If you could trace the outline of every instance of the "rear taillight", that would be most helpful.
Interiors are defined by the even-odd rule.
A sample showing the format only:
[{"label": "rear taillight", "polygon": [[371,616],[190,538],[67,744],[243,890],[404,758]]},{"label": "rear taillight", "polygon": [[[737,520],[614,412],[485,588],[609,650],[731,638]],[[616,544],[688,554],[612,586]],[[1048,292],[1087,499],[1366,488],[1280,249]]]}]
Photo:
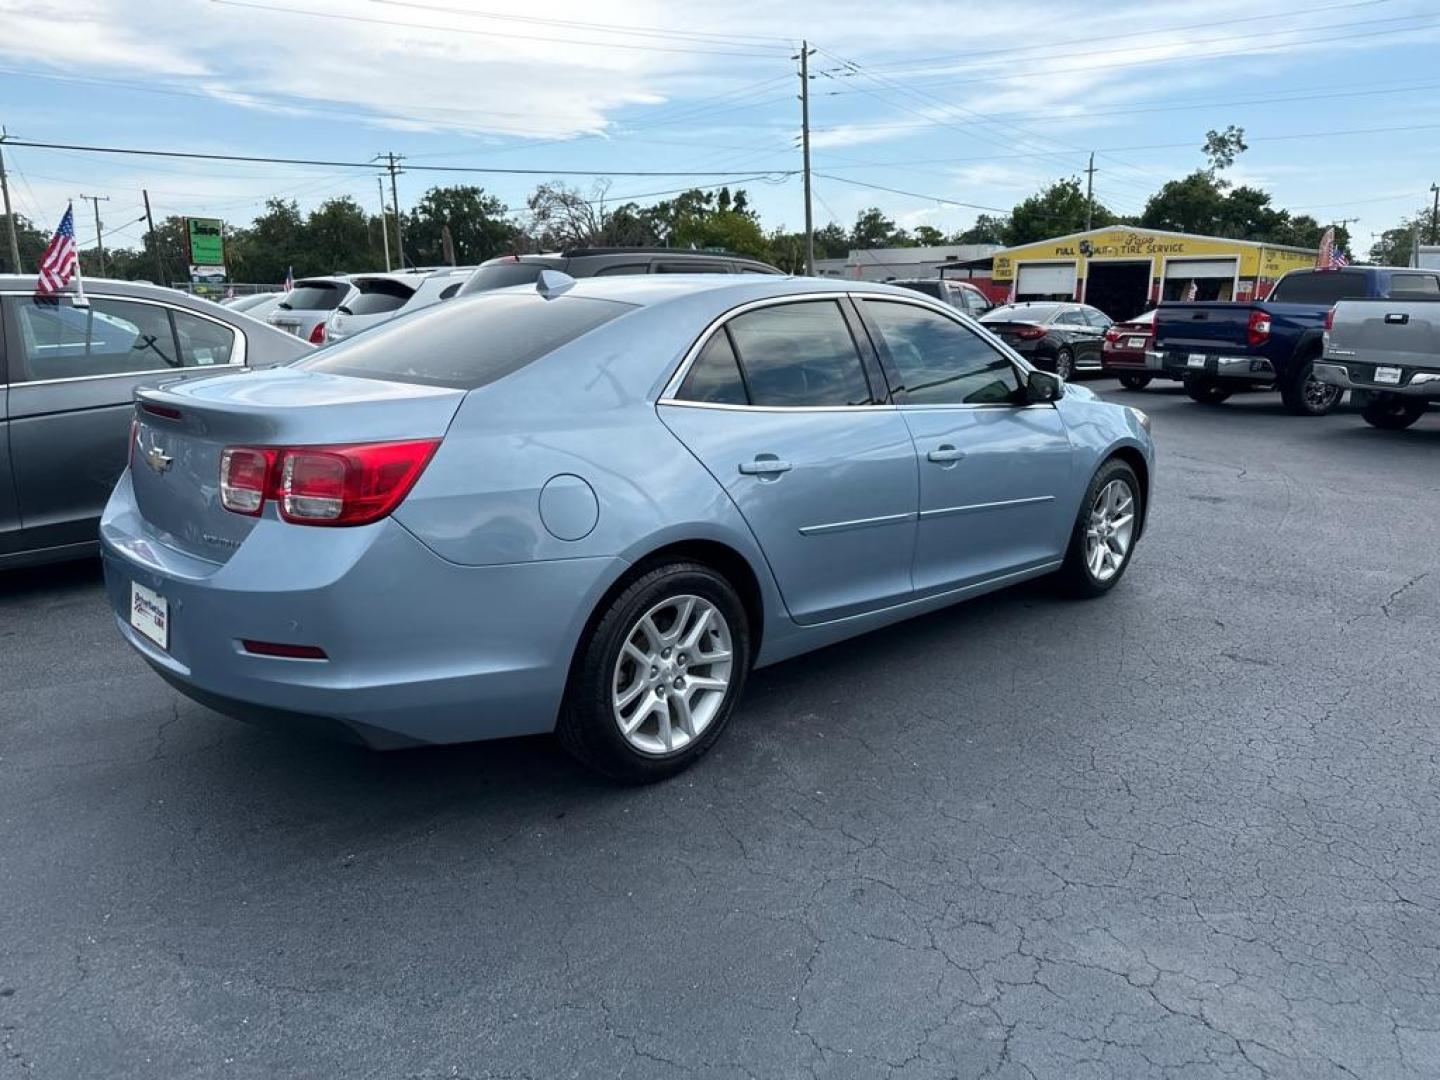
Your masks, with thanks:
[{"label": "rear taillight", "polygon": [[313,344],[323,344],[326,339],[326,325],[322,322],[316,324],[309,336],[309,342]]},{"label": "rear taillight", "polygon": [[1044,337],[1047,332],[1044,327],[1035,325],[1026,325],[1019,328],[1015,333],[1019,338],[1027,340],[1034,340]]},{"label": "rear taillight", "polygon": [[1323,329],[1327,332],[1332,331],[1335,317],[1335,308],[1333,305],[1327,312],[1325,317]]},{"label": "rear taillight", "polygon": [[221,461],[221,503],[232,512],[258,516],[267,498],[275,501],[281,518],[295,524],[342,526],[367,524],[389,515],[406,496],[438,447],[439,438],[401,442],[334,446],[279,448],[233,447],[225,449]]},{"label": "rear taillight", "polygon": [[1119,341],[1121,335],[1119,329],[1113,327],[1106,330],[1104,334],[1104,341],[1113,345]]},{"label": "rear taillight", "polygon": [[1247,326],[1247,343],[1253,347],[1262,345],[1269,339],[1271,328],[1271,319],[1268,313],[1262,310],[1251,310]]}]

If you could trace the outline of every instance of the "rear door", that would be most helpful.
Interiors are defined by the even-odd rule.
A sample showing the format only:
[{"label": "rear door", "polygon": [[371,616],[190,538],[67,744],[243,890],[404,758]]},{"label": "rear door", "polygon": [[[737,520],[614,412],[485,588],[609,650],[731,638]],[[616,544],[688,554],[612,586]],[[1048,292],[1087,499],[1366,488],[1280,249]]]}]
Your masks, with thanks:
[{"label": "rear door", "polygon": [[900,300],[857,297],[858,306],[883,356],[898,408],[914,439],[919,467],[919,520],[912,575],[917,595],[932,594],[1000,578],[1060,559],[1072,524],[1065,519],[1065,494],[1072,486],[1072,450],[1064,424],[1053,404],[1030,404],[1023,394],[1018,368],[1001,351],[957,320],[932,308]]},{"label": "rear door", "polygon": [[228,369],[244,362],[245,338],[232,327],[185,309],[129,297],[90,295],[88,307],[76,307],[71,296],[51,299],[15,295],[4,297],[10,383],[8,401],[11,470],[27,550],[96,541],[96,522],[126,463],[134,389],[170,378]]},{"label": "rear door", "polygon": [[10,461],[8,406],[8,386],[6,362],[6,344],[4,328],[5,319],[3,305],[0,305],[0,556],[19,548],[20,521]]},{"label": "rear door", "polygon": [[708,337],[676,390],[659,404],[660,417],[728,492],[762,547],[792,618],[803,623],[820,622],[890,605],[911,596],[910,565],[916,526],[916,461],[907,427],[878,386],[872,387],[858,343],[864,337],[845,301],[833,297],[765,303],[742,310]]}]

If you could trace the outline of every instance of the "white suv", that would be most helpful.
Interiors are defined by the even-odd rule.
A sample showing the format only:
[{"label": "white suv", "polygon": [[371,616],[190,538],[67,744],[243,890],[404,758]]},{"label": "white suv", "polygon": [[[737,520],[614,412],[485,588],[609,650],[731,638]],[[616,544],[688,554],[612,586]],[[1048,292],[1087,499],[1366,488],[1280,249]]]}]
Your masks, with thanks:
[{"label": "white suv", "polygon": [[329,313],[325,323],[325,340],[330,341],[343,340],[396,317],[447,299],[456,294],[473,272],[474,267],[447,267],[442,269],[356,275],[349,279],[355,290],[344,302]]}]

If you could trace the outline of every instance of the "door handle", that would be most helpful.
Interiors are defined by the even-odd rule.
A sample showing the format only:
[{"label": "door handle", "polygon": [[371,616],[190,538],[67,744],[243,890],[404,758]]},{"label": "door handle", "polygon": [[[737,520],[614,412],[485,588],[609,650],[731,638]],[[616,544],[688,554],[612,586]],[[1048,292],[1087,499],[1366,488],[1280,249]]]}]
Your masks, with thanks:
[{"label": "door handle", "polygon": [[959,461],[965,456],[964,452],[947,443],[941,445],[927,454],[927,459],[932,462],[939,463],[951,463]]},{"label": "door handle", "polygon": [[758,454],[753,461],[739,464],[739,470],[741,474],[773,478],[791,470],[792,466],[789,462],[783,461],[772,454]]}]

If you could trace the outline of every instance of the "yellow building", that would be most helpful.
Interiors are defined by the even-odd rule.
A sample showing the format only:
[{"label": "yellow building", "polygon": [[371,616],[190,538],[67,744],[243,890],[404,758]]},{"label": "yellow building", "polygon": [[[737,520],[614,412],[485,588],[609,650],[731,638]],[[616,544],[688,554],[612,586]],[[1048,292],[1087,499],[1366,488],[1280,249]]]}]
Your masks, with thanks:
[{"label": "yellow building", "polygon": [[997,291],[1005,288],[1015,300],[1078,300],[1093,305],[1119,321],[1133,317],[1163,299],[1236,300],[1266,297],[1277,279],[1289,270],[1315,266],[1316,250],[1262,243],[1127,227],[1110,226],[1001,250],[994,255],[992,279]]}]

